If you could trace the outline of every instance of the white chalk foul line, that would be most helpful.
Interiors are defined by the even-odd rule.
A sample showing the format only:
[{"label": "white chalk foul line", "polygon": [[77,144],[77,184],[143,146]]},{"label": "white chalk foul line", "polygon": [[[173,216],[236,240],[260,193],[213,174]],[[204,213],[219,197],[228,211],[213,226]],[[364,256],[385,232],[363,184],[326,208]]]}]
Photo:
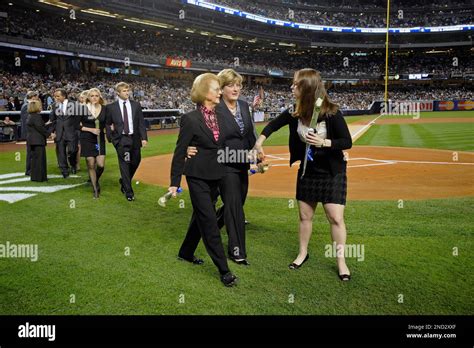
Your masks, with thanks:
[{"label": "white chalk foul line", "polygon": [[265,155],[266,158],[269,158],[277,160],[287,160],[290,158],[284,158],[278,157],[275,155]]},{"label": "white chalk foul line", "polygon": [[[355,158],[349,158],[349,161],[353,161],[362,160],[369,161],[378,162],[380,163],[370,164],[351,165],[347,168],[366,167],[384,165],[388,165],[400,163],[413,164],[419,164],[442,165],[474,165],[474,163],[464,162],[446,162],[424,161],[414,161],[404,160],[382,159],[377,159],[362,157]],[[288,164],[271,164],[272,167],[284,167],[288,166]],[[280,154],[283,155],[285,154]]]},{"label": "white chalk foul line", "polygon": [[414,161],[396,160],[389,160],[387,161],[392,161],[396,163],[404,163],[423,164],[429,164],[448,165],[474,165],[474,163],[458,162],[439,162],[421,161]]},{"label": "white chalk foul line", "polygon": [[360,133],[364,131],[376,122],[379,118],[383,116],[382,114],[381,114],[362,128],[358,130],[355,134],[351,135],[353,139],[354,138],[358,136]]}]

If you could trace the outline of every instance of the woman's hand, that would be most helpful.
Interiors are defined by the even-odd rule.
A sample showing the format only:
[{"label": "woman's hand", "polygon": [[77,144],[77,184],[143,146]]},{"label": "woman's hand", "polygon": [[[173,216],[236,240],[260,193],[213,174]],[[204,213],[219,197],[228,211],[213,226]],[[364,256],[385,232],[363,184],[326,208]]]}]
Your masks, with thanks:
[{"label": "woman's hand", "polygon": [[175,198],[177,197],[177,193],[178,187],[174,186],[172,186],[168,188],[168,192],[171,192],[172,193],[172,197]]},{"label": "woman's hand", "polygon": [[196,155],[198,152],[197,148],[192,146],[189,146],[187,149],[187,158],[190,158]]},{"label": "woman's hand", "polygon": [[266,139],[266,136],[262,135],[260,135],[257,140],[252,150],[252,154],[250,154],[254,157],[256,156],[258,158],[254,158],[255,161],[254,161],[255,163],[257,159],[261,161],[262,163],[265,159],[265,154],[263,148],[263,144]]},{"label": "woman's hand", "polygon": [[96,135],[96,136],[100,134],[100,129],[92,128],[91,127],[90,132],[95,135]]},{"label": "woman's hand", "polygon": [[263,147],[260,143],[256,143],[253,149],[252,149],[248,155],[248,159],[250,162],[257,163],[258,161],[262,161],[262,163],[265,159],[265,154],[263,148]]},{"label": "woman's hand", "polygon": [[317,147],[323,147],[324,141],[324,139],[320,137],[320,136],[313,132],[308,132],[306,136],[306,140],[308,144],[313,145]]}]

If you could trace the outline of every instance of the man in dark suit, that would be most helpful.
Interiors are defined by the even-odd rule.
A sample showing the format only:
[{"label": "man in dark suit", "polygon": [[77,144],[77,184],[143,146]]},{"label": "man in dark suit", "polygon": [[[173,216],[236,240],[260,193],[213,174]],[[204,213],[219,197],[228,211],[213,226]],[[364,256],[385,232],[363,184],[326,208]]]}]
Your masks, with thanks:
[{"label": "man in dark suit", "polygon": [[[28,103],[33,100],[39,100],[38,92],[34,91],[28,91],[26,97],[26,102],[22,105],[21,112],[21,140],[27,140],[28,132],[27,122],[28,116]],[[30,148],[27,143],[26,150],[27,148],[26,160],[26,164],[25,175],[29,176],[31,171],[31,155]]]},{"label": "man in dark suit", "polygon": [[15,104],[14,99],[13,97],[10,97],[8,102],[6,106],[7,111],[15,111],[16,109],[16,108]]},{"label": "man in dark suit", "polygon": [[78,137],[77,130],[79,126],[79,122],[82,115],[86,113],[85,107],[75,102],[67,100],[67,92],[63,89],[57,89],[54,93],[55,104],[53,106],[50,116],[50,120],[52,124],[52,129],[55,134],[55,140],[59,166],[61,170],[63,177],[66,178],[69,176],[69,166],[71,174],[76,174],[76,168],[78,145]]},{"label": "man in dark suit", "polygon": [[130,87],[127,83],[121,82],[116,85],[117,101],[106,106],[106,111],[107,139],[112,142],[116,150],[118,158],[121,176],[120,180],[121,190],[128,201],[133,201],[135,198],[131,182],[134,175],[141,161],[141,147],[147,146],[148,141],[144,118],[140,104],[134,101],[130,101],[129,98],[131,92]]}]

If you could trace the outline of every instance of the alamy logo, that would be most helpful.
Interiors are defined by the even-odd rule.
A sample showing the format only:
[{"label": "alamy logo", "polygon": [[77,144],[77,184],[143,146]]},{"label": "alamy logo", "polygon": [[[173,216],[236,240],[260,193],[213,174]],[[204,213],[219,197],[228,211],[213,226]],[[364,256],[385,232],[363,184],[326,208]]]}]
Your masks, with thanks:
[{"label": "alamy logo", "polygon": [[388,102],[382,103],[380,113],[382,115],[391,116],[395,116],[406,115],[413,116],[414,119],[420,119],[420,112],[422,109],[422,102],[407,101],[403,102],[389,100]]},{"label": "alamy logo", "polygon": [[253,163],[257,157],[257,151],[255,150],[233,149],[229,149],[227,146],[225,149],[219,149],[218,152],[218,160],[217,158],[218,163]]},{"label": "alamy logo", "polygon": [[36,262],[38,259],[38,244],[17,244],[11,243],[8,241],[4,244],[0,244],[0,258],[29,258],[32,262]]},{"label": "alamy logo", "polygon": [[55,341],[55,325],[38,325],[27,323],[18,327],[18,337],[23,338],[46,338],[50,341]]}]

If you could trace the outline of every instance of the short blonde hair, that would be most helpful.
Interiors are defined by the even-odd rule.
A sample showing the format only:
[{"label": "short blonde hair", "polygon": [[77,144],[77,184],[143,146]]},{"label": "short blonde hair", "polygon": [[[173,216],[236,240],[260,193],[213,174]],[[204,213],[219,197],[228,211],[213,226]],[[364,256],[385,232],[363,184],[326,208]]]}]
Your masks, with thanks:
[{"label": "short blonde hair", "polygon": [[81,98],[82,98],[86,99],[82,102],[84,103],[87,103],[88,102],[88,98],[89,90],[84,90],[84,91],[80,93],[79,98],[79,102]]},{"label": "short blonde hair", "polygon": [[32,100],[28,102],[28,105],[27,110],[29,114],[40,113],[42,110],[42,104],[40,100]]},{"label": "short blonde hair", "polygon": [[219,78],[215,74],[209,73],[205,73],[196,77],[193,83],[191,91],[191,98],[192,102],[198,104],[202,104],[206,99],[206,97],[209,91],[211,82],[216,81],[219,85]]},{"label": "short blonde hair", "polygon": [[221,71],[220,71],[217,76],[218,76],[221,89],[228,85],[236,83],[242,86],[243,78],[239,73],[232,69],[225,69]]},{"label": "short blonde hair", "polygon": [[90,102],[90,100],[89,96],[94,92],[98,94],[99,96],[99,104],[101,105],[105,105],[105,101],[99,89],[97,88],[91,88],[91,89],[87,91],[87,101]]},{"label": "short blonde hair", "polygon": [[115,85],[115,89],[118,93],[119,92],[124,88],[126,88],[130,89],[130,85],[125,82],[120,82]]}]

